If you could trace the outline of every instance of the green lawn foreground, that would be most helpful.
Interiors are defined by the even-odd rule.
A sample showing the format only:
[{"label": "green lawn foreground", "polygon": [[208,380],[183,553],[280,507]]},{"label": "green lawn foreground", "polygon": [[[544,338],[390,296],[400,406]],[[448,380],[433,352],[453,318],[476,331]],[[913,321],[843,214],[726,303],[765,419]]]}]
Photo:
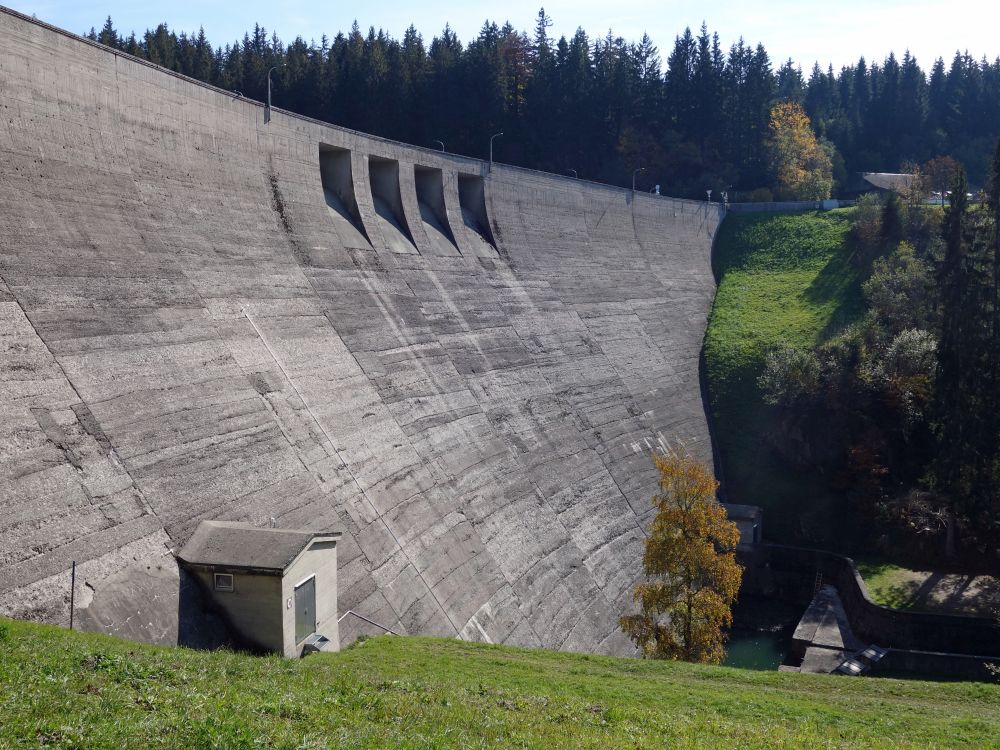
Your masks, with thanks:
[{"label": "green lawn foreground", "polygon": [[440,639],[383,636],[363,642],[338,654],[314,655],[300,661],[145,646],[108,637],[0,619],[0,747],[119,748],[596,748],[811,748],[1000,747],[1000,685],[946,684],[763,672],[511,648]]},{"label": "green lawn foreground", "polygon": [[805,473],[798,473],[776,460],[761,437],[774,427],[756,383],[766,352],[782,343],[805,349],[821,342],[861,315],[863,308],[859,277],[850,260],[847,242],[853,208],[826,212],[812,211],[792,214],[730,213],[721,226],[716,241],[713,262],[718,288],[706,335],[704,353],[710,400],[728,501],[763,506],[765,536],[773,541],[837,548],[843,538],[836,498],[829,493],[824,483]]}]

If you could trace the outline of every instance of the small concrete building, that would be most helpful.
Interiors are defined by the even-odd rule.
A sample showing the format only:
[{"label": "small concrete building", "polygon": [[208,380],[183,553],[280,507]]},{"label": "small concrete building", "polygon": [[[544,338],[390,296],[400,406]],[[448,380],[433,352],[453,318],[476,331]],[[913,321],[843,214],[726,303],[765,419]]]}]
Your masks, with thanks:
[{"label": "small concrete building", "polygon": [[183,566],[201,585],[212,602],[226,617],[238,636],[250,646],[292,657],[301,656],[306,645],[323,650],[339,650],[337,591],[337,544],[342,532],[321,532],[256,527],[242,523],[204,520],[177,556]]},{"label": "small concrete building", "polygon": [[763,516],[763,510],[758,506],[735,504],[723,504],[727,512],[728,519],[736,524],[739,530],[740,536],[738,547],[742,549],[748,549],[762,542]]}]

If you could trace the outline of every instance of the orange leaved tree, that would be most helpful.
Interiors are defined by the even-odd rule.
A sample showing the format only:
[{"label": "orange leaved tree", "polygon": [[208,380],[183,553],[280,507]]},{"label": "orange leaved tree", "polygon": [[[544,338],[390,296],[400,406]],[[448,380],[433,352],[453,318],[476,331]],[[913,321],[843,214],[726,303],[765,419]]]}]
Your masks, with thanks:
[{"label": "orange leaved tree", "polygon": [[801,105],[786,101],[775,104],[770,111],[770,131],[767,144],[773,172],[777,181],[776,188],[781,200],[822,200],[830,197],[833,184],[830,145],[826,147],[817,140],[809,119]]},{"label": "orange leaved tree", "polygon": [[739,540],[738,528],[727,517],[725,509],[715,499],[717,483],[710,470],[687,453],[671,450],[653,457],[660,474],[660,492],[651,499],[658,512],[653,521],[646,541],[643,561],[647,581],[636,586],[634,598],[639,607],[639,614],[622,617],[619,623],[647,658],[671,659],[707,663],[720,663],[725,653],[723,628],[732,623],[731,607],[736,598],[742,576],[742,567],[736,563],[734,551]]}]

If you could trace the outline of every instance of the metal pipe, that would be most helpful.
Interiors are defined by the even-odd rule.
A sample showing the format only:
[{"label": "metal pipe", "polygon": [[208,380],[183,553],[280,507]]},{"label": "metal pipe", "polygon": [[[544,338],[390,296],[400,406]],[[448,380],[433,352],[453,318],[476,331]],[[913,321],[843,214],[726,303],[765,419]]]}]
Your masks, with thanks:
[{"label": "metal pipe", "polygon": [[352,615],[360,619],[393,635],[400,635],[389,628],[379,624],[364,616],[352,610],[348,610],[338,618],[338,624],[349,615]]},{"label": "metal pipe", "polygon": [[75,589],[76,569],[76,561],[74,560],[71,567],[71,581],[70,604],[70,622],[69,626],[70,630],[74,630]]}]

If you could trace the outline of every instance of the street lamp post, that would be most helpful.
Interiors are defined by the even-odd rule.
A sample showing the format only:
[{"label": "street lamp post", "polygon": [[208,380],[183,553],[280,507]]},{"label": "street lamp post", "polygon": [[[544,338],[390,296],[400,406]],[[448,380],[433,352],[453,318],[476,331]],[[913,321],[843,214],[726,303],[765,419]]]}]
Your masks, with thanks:
[{"label": "street lamp post", "polygon": [[490,139],[489,158],[489,169],[492,173],[493,161],[493,147],[494,139],[504,135],[503,131],[494,134]]},{"label": "street lamp post", "polygon": [[265,124],[269,123],[271,118],[271,75],[272,71],[276,70],[278,66],[272,66],[267,72],[267,104],[265,112]]},{"label": "street lamp post", "polygon": [[632,176],[632,190],[635,194],[636,186],[636,177],[638,173],[647,171],[645,167],[641,167],[634,170]]},{"label": "street lamp post", "polygon": [[436,140],[431,141],[433,142],[440,145],[440,150],[445,153],[445,146],[443,142],[443,141],[434,139]]},{"label": "street lamp post", "polygon": [[572,174],[574,178],[578,178],[578,175],[577,170],[573,169],[568,169],[567,171],[572,173]]}]

